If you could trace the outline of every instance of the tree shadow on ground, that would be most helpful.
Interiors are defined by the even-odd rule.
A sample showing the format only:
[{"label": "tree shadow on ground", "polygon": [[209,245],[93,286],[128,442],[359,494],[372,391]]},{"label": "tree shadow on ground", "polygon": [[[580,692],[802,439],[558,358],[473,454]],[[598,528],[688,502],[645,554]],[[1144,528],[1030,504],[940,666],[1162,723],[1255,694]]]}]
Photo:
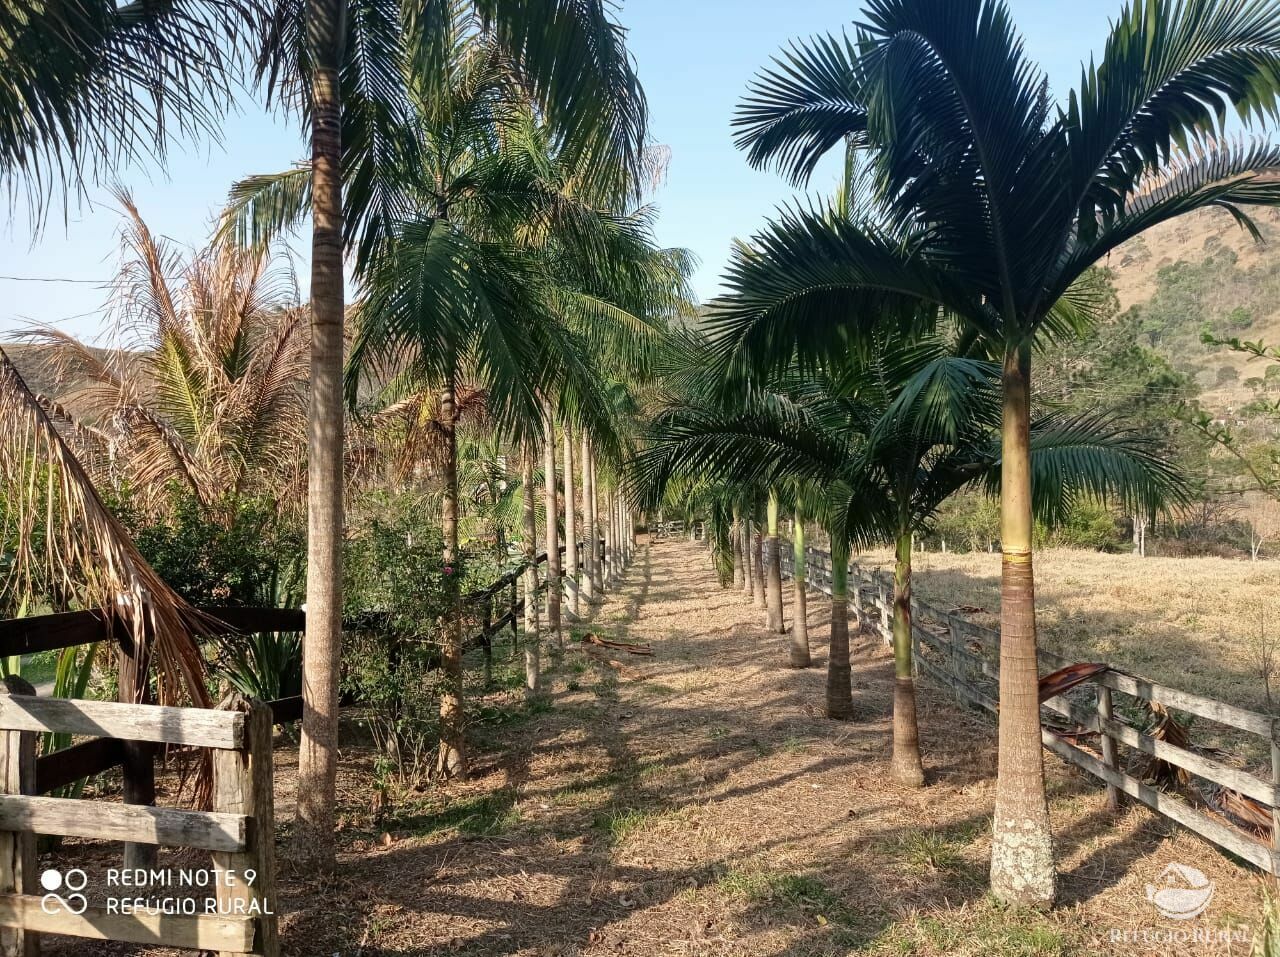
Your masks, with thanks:
[{"label": "tree shadow on ground", "polygon": [[[910,939],[895,936],[925,913],[983,913],[995,762],[995,727],[988,716],[957,705],[951,694],[923,682],[919,690],[922,745],[930,787],[912,791],[888,781],[892,664],[886,649],[869,635],[858,636],[852,652],[857,720],[829,722],[822,711],[829,610],[816,595],[809,605],[815,668],[788,669],[786,637],[765,634],[762,616],[734,590],[719,590],[701,550],[680,543],[642,551],[622,586],[594,609],[588,627],[614,638],[652,643],[652,660],[618,654],[615,668],[571,648],[549,677],[550,707],[512,710],[516,717],[477,734],[483,776],[429,791],[378,823],[367,812],[370,753],[343,754],[340,874],[322,881],[283,863],[284,942],[286,954],[354,957],[428,955],[750,955],[754,957],[819,957],[886,947],[898,953],[918,952]],[[1049,780],[1066,900],[1077,923],[1088,923],[1087,907],[1158,846],[1159,837],[1140,819],[1119,830],[1102,809],[1103,791],[1053,761]],[[1248,881],[1223,862],[1220,887]],[[282,781],[279,820],[289,821],[288,785]],[[135,951],[94,949],[48,953],[121,954]]]}]

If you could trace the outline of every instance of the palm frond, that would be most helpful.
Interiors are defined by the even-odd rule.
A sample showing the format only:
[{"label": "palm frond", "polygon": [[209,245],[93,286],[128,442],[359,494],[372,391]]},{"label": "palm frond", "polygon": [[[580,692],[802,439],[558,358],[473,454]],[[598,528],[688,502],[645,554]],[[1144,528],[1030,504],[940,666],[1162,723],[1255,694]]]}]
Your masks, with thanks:
[{"label": "palm frond", "polygon": [[[8,358],[0,350],[0,422],[4,422],[7,440],[0,444],[0,481],[5,491],[5,533],[12,546],[12,561],[3,590],[10,595],[32,593],[50,586],[85,607],[99,610],[108,620],[119,620],[137,651],[133,660],[142,663],[148,650],[154,655],[163,703],[189,701],[200,708],[212,706],[205,683],[205,664],[196,639],[209,630],[205,618],[173,592],[147,563],[115,516],[105,507],[89,477]],[[146,676],[138,674],[135,686],[146,688]]]}]

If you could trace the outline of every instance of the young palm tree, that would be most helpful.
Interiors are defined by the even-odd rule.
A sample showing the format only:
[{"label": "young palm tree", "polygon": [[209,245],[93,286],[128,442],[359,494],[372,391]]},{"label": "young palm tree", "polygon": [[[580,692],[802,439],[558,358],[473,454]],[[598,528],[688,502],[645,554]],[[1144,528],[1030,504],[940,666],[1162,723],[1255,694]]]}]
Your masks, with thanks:
[{"label": "young palm tree", "polygon": [[877,324],[952,318],[1002,363],[1002,570],[999,770],[992,861],[992,889],[1005,901],[1036,904],[1053,901],[1055,882],[1040,743],[1032,555],[1030,428],[1032,342],[1055,325],[1055,309],[1089,267],[1144,230],[1194,209],[1221,206],[1252,231],[1247,206],[1280,204],[1280,150],[1264,143],[1237,145],[1223,127],[1231,110],[1248,122],[1274,115],[1280,90],[1280,5],[1272,0],[1151,0],[1122,7],[1097,65],[1090,63],[1064,105],[1053,106],[1042,72],[1030,61],[1001,0],[871,0],[853,38],[822,38],[793,47],[757,80],[734,120],[754,165],[775,164],[802,182],[826,151],[849,140],[871,168],[874,187],[869,198],[897,228],[891,234],[801,213],[790,215],[760,239],[758,256],[735,267],[732,280],[740,305],[731,323],[744,350],[767,362],[784,344],[825,351]]},{"label": "young palm tree", "polygon": [[[946,499],[974,483],[998,492],[1001,479],[999,368],[994,364],[951,355],[944,341],[905,342],[880,340],[869,353],[803,375],[789,371],[734,405],[684,400],[656,420],[639,468],[651,487],[660,487],[674,474],[705,471],[733,482],[806,482],[827,490],[823,506],[834,544],[888,539],[896,549],[893,633],[895,672],[893,775],[900,784],[919,787],[924,780],[918,742],[912,660],[911,577],[913,535],[926,529]],[[1047,521],[1059,521],[1081,494],[1116,500],[1145,513],[1182,494],[1182,482],[1147,439],[1092,415],[1071,419],[1052,414],[1032,422],[1031,448],[1038,510]],[[833,593],[846,589],[847,551],[833,546]],[[829,672],[832,699],[843,700],[844,670]]]}]

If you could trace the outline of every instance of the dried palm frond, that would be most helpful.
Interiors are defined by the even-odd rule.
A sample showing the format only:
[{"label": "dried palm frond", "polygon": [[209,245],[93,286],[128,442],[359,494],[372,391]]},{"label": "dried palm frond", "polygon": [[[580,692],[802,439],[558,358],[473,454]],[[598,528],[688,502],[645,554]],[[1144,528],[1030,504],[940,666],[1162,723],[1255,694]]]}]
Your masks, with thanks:
[{"label": "dried palm frond", "polygon": [[[1165,706],[1157,702],[1148,702],[1147,706],[1154,720],[1152,727],[1146,732],[1149,736],[1187,750],[1192,749],[1189,731]],[[1162,787],[1188,784],[1190,778],[1189,772],[1152,755],[1145,758],[1139,771],[1139,777]]]},{"label": "dried palm frond", "polygon": [[[444,453],[444,424],[440,414],[440,393],[438,388],[418,386],[410,394],[391,402],[371,417],[371,423],[381,439],[395,447],[396,472],[402,480],[419,473],[425,468],[431,470],[438,466]],[[485,420],[487,391],[471,383],[461,383],[455,388],[454,399],[456,425],[480,425]]]},{"label": "dried palm frond", "polygon": [[[171,590],[144,559],[121,524],[104,505],[87,473],[5,353],[0,349],[0,426],[5,434],[0,446],[0,484],[5,498],[4,533],[13,555],[4,589],[10,595],[30,595],[49,587],[112,620],[136,650],[132,660],[141,667],[150,656],[156,667],[161,702],[211,706],[205,682],[205,664],[196,637],[208,630],[208,620]],[[146,676],[138,673],[133,687],[146,689]]]},{"label": "dried palm frond", "polygon": [[286,259],[283,267],[268,249],[249,250],[218,244],[182,255],[150,231],[128,193],[116,195],[126,214],[123,237],[124,256],[112,298],[117,349],[94,349],[55,329],[40,326],[26,337],[45,346],[45,365],[59,388],[55,396],[68,417],[109,437],[112,466],[125,474],[145,500],[163,501],[167,487],[176,481],[207,509],[233,506],[240,497],[258,492],[274,495],[290,481],[303,454],[305,431],[305,390],[308,374],[308,313],[298,305],[296,278]]},{"label": "dried palm frond", "polygon": [[1039,700],[1041,704],[1052,698],[1065,693],[1075,687],[1091,680],[1101,673],[1110,670],[1106,663],[1076,663],[1057,670],[1039,679]]}]

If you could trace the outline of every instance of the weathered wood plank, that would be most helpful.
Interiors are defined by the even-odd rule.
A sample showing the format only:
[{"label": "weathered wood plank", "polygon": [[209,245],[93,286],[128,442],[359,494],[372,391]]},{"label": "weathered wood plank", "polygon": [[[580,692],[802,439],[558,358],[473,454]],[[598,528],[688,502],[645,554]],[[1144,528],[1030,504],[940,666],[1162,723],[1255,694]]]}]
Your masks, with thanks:
[{"label": "weathered wood plank", "polygon": [[1276,720],[1269,716],[1168,687],[1134,675],[1112,670],[1099,675],[1095,680],[1114,690],[1179,709],[1227,726],[1254,733],[1271,739]]},{"label": "weathered wood plank", "polygon": [[1212,843],[1246,860],[1268,873],[1275,873],[1271,849],[1239,831],[1206,816],[1179,799],[1141,782],[1122,772],[1109,768],[1094,756],[1074,746],[1047,730],[1041,730],[1044,746],[1063,759],[1135,798],[1158,813],[1193,831]]},{"label": "weathered wood plank", "polygon": [[247,844],[247,820],[245,815],[190,811],[169,808],[81,801],[70,799],[5,794],[0,796],[0,830],[28,831],[40,834],[82,837],[170,846],[182,846],[217,851],[241,851]]},{"label": "weathered wood plank", "polygon": [[0,695],[0,729],[41,732],[58,731],[81,735],[225,749],[239,748],[244,741],[244,715],[216,710],[81,700]]},{"label": "weathered wood plank", "polygon": [[1244,771],[1231,767],[1165,741],[1151,737],[1117,720],[1092,713],[1072,703],[1059,695],[1044,702],[1042,706],[1071,720],[1087,730],[1107,735],[1128,746],[1186,770],[1200,777],[1230,788],[1271,807],[1275,799],[1275,793],[1272,785]]},{"label": "weathered wood plank", "polygon": [[22,655],[92,643],[109,638],[110,632],[106,619],[96,611],[79,611],[0,620],[0,655],[7,656]]},{"label": "weathered wood plank", "polygon": [[994,714],[998,713],[998,706],[995,701],[971,685],[957,680],[922,655],[916,663],[933,679],[948,687],[971,702]]},{"label": "weathered wood plank", "polygon": [[36,762],[36,794],[46,794],[54,790],[119,766],[124,760],[123,742],[113,738],[95,738],[38,758]]},{"label": "weathered wood plank", "polygon": [[50,914],[42,910],[40,896],[6,894],[0,896],[0,926],[19,927],[39,933],[199,950],[218,950],[239,954],[253,952],[255,923],[252,918],[239,916],[142,914],[129,915],[109,913],[105,907],[91,906],[78,916],[61,909]]}]

